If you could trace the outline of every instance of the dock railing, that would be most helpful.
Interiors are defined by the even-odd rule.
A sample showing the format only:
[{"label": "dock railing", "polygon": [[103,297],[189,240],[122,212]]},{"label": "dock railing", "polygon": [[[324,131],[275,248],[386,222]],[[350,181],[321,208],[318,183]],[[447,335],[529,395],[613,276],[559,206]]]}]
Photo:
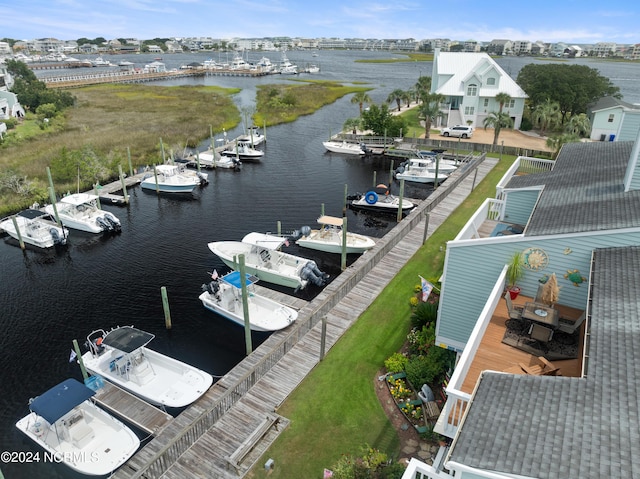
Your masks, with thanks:
[{"label": "dock railing", "polygon": [[[311,330],[318,324],[385,255],[424,219],[426,215],[442,201],[485,160],[486,155],[482,154],[450,175],[448,179],[378,242],[375,247],[357,260],[344,271],[313,300],[300,310],[297,321],[287,335],[280,337],[272,335],[255,351],[235,367],[248,369],[240,377],[233,379],[229,373],[213,385],[217,394],[212,404],[198,402],[199,406],[207,408],[188,424],[178,431],[172,431],[175,435],[161,447],[150,453],[143,466],[134,471],[125,466],[118,471],[133,479],[141,478],[160,477],[197,440],[209,429],[262,378]],[[120,477],[118,472],[115,477]]]}]

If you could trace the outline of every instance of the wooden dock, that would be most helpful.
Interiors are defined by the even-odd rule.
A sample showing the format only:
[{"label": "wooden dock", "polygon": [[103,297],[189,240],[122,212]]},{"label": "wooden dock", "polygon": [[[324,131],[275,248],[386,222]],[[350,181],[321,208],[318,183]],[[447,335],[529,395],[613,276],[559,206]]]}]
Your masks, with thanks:
[{"label": "wooden dock", "polygon": [[[151,441],[114,474],[113,478],[199,478],[203,477],[230,478],[243,477],[264,453],[288,423],[287,419],[277,415],[278,408],[320,360],[321,344],[327,352],[359,317],[421,246],[424,238],[433,232],[465,200],[476,184],[482,180],[499,160],[482,156],[451,175],[448,180],[383,238],[379,240],[374,248],[350,266],[315,298],[301,309],[295,326],[272,334],[261,346],[212,386],[204,396],[171,422],[155,439]],[[277,416],[273,426],[265,422],[270,416]]]},{"label": "wooden dock", "polygon": [[94,399],[101,406],[150,435],[156,435],[160,432],[173,420],[172,416],[156,407],[155,407],[113,384],[104,380],[104,385],[97,390]]}]

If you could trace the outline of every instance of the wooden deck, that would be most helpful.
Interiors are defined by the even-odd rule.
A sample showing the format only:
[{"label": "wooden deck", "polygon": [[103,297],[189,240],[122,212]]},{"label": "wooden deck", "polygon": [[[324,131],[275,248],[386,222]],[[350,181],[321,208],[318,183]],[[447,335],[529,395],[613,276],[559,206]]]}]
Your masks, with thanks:
[{"label": "wooden deck", "polygon": [[[501,299],[481,341],[480,345],[462,385],[462,391],[471,394],[481,373],[486,370],[501,371],[507,371],[522,362],[527,365],[531,365],[535,363],[536,356],[502,343],[506,328],[505,323],[509,317],[505,301]],[[579,350],[578,359],[553,361],[553,364],[559,367],[561,376],[579,377],[582,375],[583,339],[584,324],[580,331]],[[580,310],[561,305],[556,305],[563,317],[576,318],[583,312]],[[534,299],[521,295],[513,302],[518,306]]]},{"label": "wooden deck", "polygon": [[165,412],[155,407],[111,383],[105,381],[103,386],[97,390],[94,399],[99,405],[120,417],[122,419],[134,425],[148,434],[157,435],[165,426],[169,424],[173,417]]},{"label": "wooden deck", "polygon": [[[289,423],[287,419],[279,416],[278,427],[268,429],[237,468],[229,467],[229,459],[262,426],[266,415],[276,413],[281,404],[319,362],[323,343],[327,352],[367,308],[421,246],[428,220],[427,236],[440,226],[452,211],[464,201],[473,188],[498,162],[493,158],[487,158],[477,167],[477,174],[460,175],[461,181],[449,191],[442,186],[401,222],[395,239],[388,235],[378,241],[375,248],[359,259],[329,285],[312,301],[301,308],[294,329],[289,328],[272,334],[260,347],[222,378],[199,400],[177,417],[156,437],[115,473],[114,478],[145,478],[160,477],[168,479],[201,478],[235,478],[244,476]],[[326,327],[326,337],[322,338],[323,326]],[[278,357],[272,365],[271,357]],[[456,184],[456,180],[450,179],[450,184]]]}]

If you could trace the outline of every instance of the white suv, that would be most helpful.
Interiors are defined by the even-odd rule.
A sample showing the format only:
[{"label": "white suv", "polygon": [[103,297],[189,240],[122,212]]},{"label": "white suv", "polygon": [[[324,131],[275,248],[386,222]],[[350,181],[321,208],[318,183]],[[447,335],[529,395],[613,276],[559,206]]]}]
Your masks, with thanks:
[{"label": "white suv", "polygon": [[469,126],[457,125],[456,126],[445,128],[441,130],[441,135],[447,137],[451,136],[452,137],[471,138],[473,133],[473,128]]}]

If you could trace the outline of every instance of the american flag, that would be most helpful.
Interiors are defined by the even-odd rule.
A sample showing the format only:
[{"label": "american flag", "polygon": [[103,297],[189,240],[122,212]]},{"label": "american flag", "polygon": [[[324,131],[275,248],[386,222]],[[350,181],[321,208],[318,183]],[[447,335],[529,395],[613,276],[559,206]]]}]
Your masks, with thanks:
[{"label": "american flag", "polygon": [[217,280],[219,276],[218,275],[217,270],[214,269],[213,273],[211,275],[212,280]]},{"label": "american flag", "polygon": [[426,280],[421,276],[419,276],[421,280],[422,296],[422,302],[426,302],[433,288],[433,286],[430,282]]}]

